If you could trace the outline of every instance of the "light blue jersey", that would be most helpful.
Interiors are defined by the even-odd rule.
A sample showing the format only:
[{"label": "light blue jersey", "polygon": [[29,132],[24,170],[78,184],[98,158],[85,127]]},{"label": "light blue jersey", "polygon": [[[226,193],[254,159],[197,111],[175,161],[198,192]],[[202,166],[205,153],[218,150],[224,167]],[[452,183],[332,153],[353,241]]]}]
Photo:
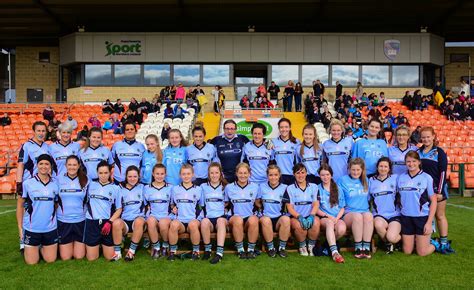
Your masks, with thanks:
[{"label": "light blue jersey", "polygon": [[163,185],[163,186],[158,188],[151,184],[145,186],[144,190],[144,194],[145,204],[149,206],[149,211],[148,215],[152,216],[158,220],[169,217],[170,213],[170,208],[171,192],[172,186],[168,184]]},{"label": "light blue jersey", "polygon": [[24,167],[22,181],[25,181],[31,178],[37,174],[37,159],[40,155],[45,154],[49,154],[48,148],[49,149],[48,145],[44,142],[40,144],[37,143],[31,139],[22,145],[20,149],[18,161],[19,162],[24,164]]},{"label": "light blue jersey", "polygon": [[242,161],[248,163],[251,168],[251,175],[249,179],[250,182],[259,183],[263,183],[267,181],[267,176],[266,171],[269,164],[272,159],[272,150],[267,149],[264,142],[258,147],[253,141],[245,144],[243,148]]},{"label": "light blue jersey", "polygon": [[376,176],[371,177],[369,180],[369,192],[373,210],[372,211],[374,216],[380,216],[388,220],[389,219],[400,215],[400,212],[398,206],[396,206],[397,183],[398,175],[391,175],[382,180],[381,180]]},{"label": "light blue jersey", "polygon": [[66,167],[66,159],[71,155],[75,155],[75,156],[79,155],[80,148],[80,144],[76,142],[71,142],[66,145],[62,145],[59,141],[51,144],[48,149],[50,154],[53,158],[54,162],[53,167],[53,176],[62,176],[67,172]]},{"label": "light blue jersey", "polygon": [[194,178],[204,179],[208,179],[208,169],[211,162],[217,162],[218,160],[217,156],[217,152],[213,144],[203,142],[205,143],[203,145],[200,149],[195,144],[189,145],[191,146],[186,147],[188,162],[193,166],[194,170]]},{"label": "light blue jersey", "polygon": [[337,183],[342,191],[345,198],[345,212],[348,213],[353,212],[358,213],[362,213],[369,212],[369,195],[368,191],[365,191],[360,179],[355,179],[348,175],[345,175],[339,179]]},{"label": "light blue jersey", "polygon": [[417,151],[418,149],[416,146],[410,145],[405,150],[401,150],[399,147],[395,146],[389,147],[388,150],[388,156],[390,160],[391,160],[393,165],[392,172],[397,175],[402,175],[400,174],[406,173],[407,169],[405,162],[405,155],[410,151]]},{"label": "light blue jersey", "polygon": [[122,219],[126,221],[133,221],[139,217],[145,217],[145,208],[143,192],[144,192],[144,184],[138,183],[130,189],[125,186],[120,186],[120,195],[122,206]]},{"label": "light blue jersey", "polygon": [[268,182],[260,184],[259,191],[257,195],[257,199],[261,199],[263,207],[263,215],[272,218],[276,218],[282,216],[285,212],[285,204],[289,201],[284,198],[287,189],[287,185],[281,183],[274,187],[272,187]]},{"label": "light blue jersey", "polygon": [[401,213],[403,216],[416,217],[423,217],[429,215],[430,198],[435,194],[433,188],[433,180],[431,176],[423,171],[421,171],[413,177],[408,172],[399,176],[398,181],[398,189],[401,200]]},{"label": "light blue jersey", "polygon": [[120,197],[120,188],[112,183],[103,184],[94,181],[90,183],[87,191],[86,216],[87,219],[94,220],[109,219],[117,209],[121,209],[122,205]]},{"label": "light blue jersey", "polygon": [[[315,153],[314,145],[309,147],[303,144],[301,144],[297,147],[296,151],[297,157],[297,161],[303,163],[303,165],[305,165],[308,175],[320,176],[319,175],[318,171],[319,169],[321,164],[322,158],[322,154],[321,145],[319,148]],[[300,153],[300,149],[302,145],[304,147],[303,154],[302,156]]]},{"label": "light blue jersey", "polygon": [[121,141],[114,144],[111,152],[115,163],[114,172],[114,180],[122,183],[125,179],[126,170],[128,167],[133,165],[139,168],[141,167],[140,164],[145,149],[144,145],[134,140],[130,141],[124,139]]},{"label": "light blue jersey", "polygon": [[295,144],[289,140],[284,141],[279,137],[272,139],[273,146],[273,153],[274,159],[276,163],[280,169],[282,175],[293,175],[292,171],[293,167],[296,163],[296,150],[298,146],[301,142],[297,139]]},{"label": "light blue jersey", "polygon": [[153,167],[156,165],[157,161],[156,157],[156,153],[146,150],[143,154],[141,164],[141,175],[140,173],[141,178],[141,182],[144,184],[150,184],[152,181]]},{"label": "light blue jersey", "polygon": [[341,177],[347,174],[348,162],[350,158],[351,154],[351,150],[353,145],[353,139],[350,137],[345,137],[337,142],[332,139],[329,139],[324,142],[322,146],[323,154],[324,158],[333,171],[333,179],[336,181]]},{"label": "light blue jersey", "polygon": [[23,182],[23,191],[22,198],[24,198],[26,207],[23,219],[23,229],[35,233],[46,233],[57,229],[56,211],[55,206],[58,197],[59,189],[57,183],[52,179],[47,183],[43,183],[38,176],[34,176],[34,177]]},{"label": "light blue jersey", "polygon": [[306,217],[310,215],[313,208],[313,203],[317,201],[318,189],[317,185],[312,183],[307,183],[306,188],[304,189],[300,188],[298,184],[294,182],[294,184],[288,186],[284,197],[294,208],[297,213],[302,216]]},{"label": "light blue jersey", "polygon": [[171,204],[176,206],[178,210],[177,218],[180,222],[185,223],[189,223],[191,220],[199,218],[201,211],[200,207],[204,206],[204,202],[202,196],[202,191],[201,187],[193,185],[186,189],[182,183],[179,185],[172,187],[172,193]]},{"label": "light blue jersey", "polygon": [[224,192],[224,188],[222,184],[220,184],[216,187],[213,187],[209,182],[201,185],[202,192],[205,206],[204,210],[205,214],[205,217],[210,218],[216,218],[221,217],[225,215],[225,203],[229,201],[227,200]]},{"label": "light blue jersey", "polygon": [[85,208],[87,188],[88,184],[82,189],[79,182],[79,177],[71,178],[66,174],[57,177],[56,181],[58,185],[59,189],[58,205],[57,212],[57,219],[62,222],[67,223],[76,223],[81,222],[85,220]]},{"label": "light blue jersey", "polygon": [[246,185],[242,187],[236,182],[229,184],[225,187],[225,194],[226,198],[231,204],[232,211],[232,215],[239,216],[243,218],[246,218],[253,215],[253,211],[255,202],[259,189],[258,184],[250,182]]},{"label": "light blue jersey", "polygon": [[330,198],[330,192],[325,189],[322,183],[318,185],[318,199],[320,203],[320,205],[319,209],[326,214],[333,217],[337,217],[341,209],[345,207],[345,199],[344,194],[341,188],[338,185],[338,203],[332,206],[331,207]]},{"label": "light blue jersey", "polygon": [[114,160],[110,151],[106,146],[101,146],[94,148],[90,146],[87,148],[81,149],[79,155],[82,164],[86,171],[87,175],[90,179],[95,181],[98,179],[97,170],[97,166],[100,162],[105,160],[110,165],[114,164]]},{"label": "light blue jersey", "polygon": [[183,164],[187,163],[188,158],[187,156],[186,147],[173,147],[170,145],[164,149],[163,154],[163,164],[166,168],[166,182],[174,185],[178,185],[181,181],[180,174],[180,170]]},{"label": "light blue jersey", "polygon": [[388,151],[387,144],[385,140],[379,139],[361,139],[354,143],[352,154],[352,158],[358,157],[363,159],[365,163],[366,167],[366,171],[367,175],[370,175],[376,173],[376,165],[378,160],[382,157],[388,157]]}]

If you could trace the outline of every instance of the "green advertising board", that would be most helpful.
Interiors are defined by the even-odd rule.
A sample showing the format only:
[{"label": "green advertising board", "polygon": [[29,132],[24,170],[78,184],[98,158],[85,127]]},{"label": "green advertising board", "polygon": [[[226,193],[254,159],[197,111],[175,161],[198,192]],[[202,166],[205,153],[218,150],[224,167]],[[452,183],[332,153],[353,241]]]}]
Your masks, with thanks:
[{"label": "green advertising board", "polygon": [[[241,134],[244,135],[250,139],[252,138],[251,129],[253,125],[253,123],[246,122],[245,120],[244,120],[237,123],[237,134]],[[262,120],[258,120],[258,124],[259,123],[263,124],[266,128],[266,132],[265,137],[269,136],[272,133],[273,129],[272,125],[267,122]]]}]

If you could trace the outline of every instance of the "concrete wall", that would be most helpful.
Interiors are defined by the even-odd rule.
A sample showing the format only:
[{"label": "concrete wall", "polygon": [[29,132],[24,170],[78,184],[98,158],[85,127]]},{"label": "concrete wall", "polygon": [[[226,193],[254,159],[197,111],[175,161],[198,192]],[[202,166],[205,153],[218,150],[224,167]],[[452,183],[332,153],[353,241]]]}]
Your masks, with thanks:
[{"label": "concrete wall", "polygon": [[[460,63],[450,63],[450,54],[470,54],[471,60],[471,67],[474,63],[474,47],[447,47],[445,50],[445,63],[446,63],[445,67],[446,89],[452,89],[452,87],[460,87],[460,78],[464,76],[467,77],[469,73],[469,66],[468,62]],[[474,74],[474,72],[471,72],[471,78]]]}]

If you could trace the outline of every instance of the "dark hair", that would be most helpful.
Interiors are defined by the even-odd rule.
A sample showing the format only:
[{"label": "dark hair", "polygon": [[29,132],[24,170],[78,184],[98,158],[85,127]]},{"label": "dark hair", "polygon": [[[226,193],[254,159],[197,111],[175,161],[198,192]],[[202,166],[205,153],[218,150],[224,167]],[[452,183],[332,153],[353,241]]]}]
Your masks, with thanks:
[{"label": "dark hair", "polygon": [[235,125],[236,129],[237,128],[237,124],[234,120],[230,119],[229,119],[225,121],[223,125],[224,128],[227,124],[231,124]]},{"label": "dark hair", "polygon": [[373,122],[377,122],[379,124],[380,128],[380,129],[377,135],[377,139],[384,139],[383,125],[381,121],[377,118],[373,118],[367,123],[367,127]]},{"label": "dark hair", "polygon": [[137,130],[135,122],[130,121],[126,121],[123,125],[125,131],[126,126],[128,125],[132,125],[134,128],[136,132]]},{"label": "dark hair", "polygon": [[349,161],[348,168],[349,170],[352,166],[357,165],[358,165],[361,167],[362,171],[361,175],[359,178],[362,185],[363,185],[364,191],[368,191],[368,184],[366,174],[366,167],[365,162],[362,158],[356,157],[357,158],[353,158]]},{"label": "dark hair", "polygon": [[47,128],[46,124],[42,121],[37,121],[33,123],[32,128],[33,132],[35,130],[37,126],[45,126],[43,127]]},{"label": "dark hair", "polygon": [[307,171],[307,170],[304,164],[302,163],[298,163],[294,165],[292,171],[293,169],[293,173],[295,174],[301,170],[303,169]]},{"label": "dark hair", "polygon": [[251,129],[251,133],[253,134],[254,130],[257,129],[262,129],[263,135],[265,135],[267,130],[265,125],[262,124],[257,122],[258,123],[254,123]]},{"label": "dark hair", "polygon": [[127,177],[128,173],[132,171],[136,171],[138,174],[139,177],[140,175],[140,171],[138,167],[134,165],[130,165],[132,166],[127,167],[125,175],[124,185],[126,185],[128,182]]},{"label": "dark hair", "polygon": [[89,131],[86,140],[84,151],[85,151],[89,148],[90,144],[90,138],[92,134],[92,133],[97,132],[101,134],[101,137],[103,137],[103,133],[101,128],[96,127],[92,127]]},{"label": "dark hair", "polygon": [[413,158],[419,161],[420,162],[419,169],[422,169],[422,165],[420,156],[419,156],[418,152],[414,151],[415,150],[410,150],[405,156],[404,161],[405,159],[405,163],[408,157]]},{"label": "dark hair", "polygon": [[217,167],[220,171],[221,172],[220,181],[224,189],[228,183],[224,176],[223,171],[222,165],[218,162],[211,162],[208,168],[208,179],[210,183],[210,171],[211,167]]},{"label": "dark hair", "polygon": [[[188,145],[187,141],[185,140],[183,135],[181,131],[178,129],[170,129],[170,131],[168,133],[168,139],[172,132],[173,133],[178,133],[181,139],[180,144],[180,146],[184,147]],[[167,146],[172,146],[171,143]]]},{"label": "dark hair", "polygon": [[79,158],[78,157],[74,155],[69,155],[66,160],[66,165],[69,160],[76,160],[79,166],[77,174],[81,188],[82,189],[84,189],[88,182],[88,178],[86,173],[85,172],[84,168],[81,163]]},{"label": "dark hair", "polygon": [[[111,169],[111,167],[106,160],[103,160],[99,162],[97,166],[97,173],[99,170],[99,168],[103,167],[107,167],[110,173]],[[109,182],[111,182],[111,177],[112,177],[110,174],[109,178]]]},{"label": "dark hair", "polygon": [[388,162],[389,166],[389,173],[388,173],[389,175],[392,174],[393,163],[392,162],[388,157],[381,157],[377,162],[376,164],[377,172],[378,175],[378,167],[381,162]]},{"label": "dark hair", "polygon": [[[304,131],[307,130],[312,130],[314,134],[313,143],[312,147],[313,145],[314,154],[317,155],[319,150],[320,150],[319,143],[319,139],[316,128],[311,124],[306,124],[303,128],[302,132],[303,134],[302,135],[304,136]],[[304,148],[306,145],[304,138],[300,147],[299,153],[303,158],[304,154]]]},{"label": "dark hair", "polygon": [[[157,163],[157,165],[156,163],[152,169],[151,183],[152,182],[156,181],[155,180],[153,176],[153,172],[157,169],[164,169],[166,175],[166,167],[161,163]],[[165,182],[166,184],[166,181]]]},{"label": "dark hair", "polygon": [[192,134],[193,134],[197,131],[202,131],[204,135],[206,135],[206,131],[204,127],[198,126],[194,127],[192,130]]},{"label": "dark hair", "polygon": [[319,175],[320,174],[322,170],[328,171],[329,172],[331,176],[330,185],[330,202],[331,208],[339,203],[339,194],[338,187],[336,183],[332,177],[333,177],[333,171],[331,167],[326,163],[323,163],[318,170]]},{"label": "dark hair", "polygon": [[290,127],[289,138],[290,141],[295,144],[297,143],[296,139],[293,135],[291,129],[291,121],[287,118],[281,118],[278,123],[279,128],[280,126],[280,124],[284,122],[287,122],[288,123]]}]

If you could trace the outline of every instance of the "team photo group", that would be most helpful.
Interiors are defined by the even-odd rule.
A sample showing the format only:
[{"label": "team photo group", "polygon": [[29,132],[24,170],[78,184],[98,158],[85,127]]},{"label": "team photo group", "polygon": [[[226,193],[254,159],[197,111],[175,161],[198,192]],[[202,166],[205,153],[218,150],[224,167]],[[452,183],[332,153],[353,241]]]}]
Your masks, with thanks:
[{"label": "team photo group", "polygon": [[[255,259],[262,253],[256,243],[262,242],[267,256],[288,258],[287,243],[303,256],[327,255],[337,263],[344,263],[339,244],[347,234],[353,239],[354,257],[358,259],[371,259],[373,251],[372,239],[376,235],[387,255],[399,250],[406,254],[429,255],[435,252],[449,254],[454,252],[448,239],[448,222],[446,216],[447,187],[446,183],[447,155],[437,144],[436,133],[432,127],[423,127],[420,132],[422,142],[417,146],[409,142],[411,129],[402,125],[394,132],[395,142],[389,146],[383,137],[383,124],[377,119],[370,119],[365,137],[355,141],[346,134],[342,121],[333,118],[328,129],[331,138],[321,144],[315,127],[309,123],[303,128],[301,141],[293,136],[290,119],[280,118],[278,125],[279,137],[266,139],[267,128],[263,124],[254,123],[251,130],[252,140],[237,133],[237,123],[230,119],[224,122],[222,135],[207,141],[205,128],[199,126],[193,127],[190,145],[178,129],[168,131],[169,146],[160,148],[160,139],[154,134],[146,136],[145,145],[135,140],[137,129],[134,123],[124,123],[124,139],[115,143],[110,150],[102,144],[102,128],[92,128],[84,146],[72,140],[72,127],[66,123],[59,125],[59,140],[49,145],[45,142],[48,127],[41,120],[33,124],[33,137],[21,146],[17,176],[18,200],[16,213],[21,251],[27,264],[74,259],[97,260],[101,254],[109,261],[133,261],[138,250],[148,251],[152,259],[179,260],[178,245],[181,234],[188,233],[192,248],[186,257],[195,260],[207,260],[214,265],[223,259],[226,235],[230,233],[239,259]],[[130,236],[130,243],[123,241]]]}]

